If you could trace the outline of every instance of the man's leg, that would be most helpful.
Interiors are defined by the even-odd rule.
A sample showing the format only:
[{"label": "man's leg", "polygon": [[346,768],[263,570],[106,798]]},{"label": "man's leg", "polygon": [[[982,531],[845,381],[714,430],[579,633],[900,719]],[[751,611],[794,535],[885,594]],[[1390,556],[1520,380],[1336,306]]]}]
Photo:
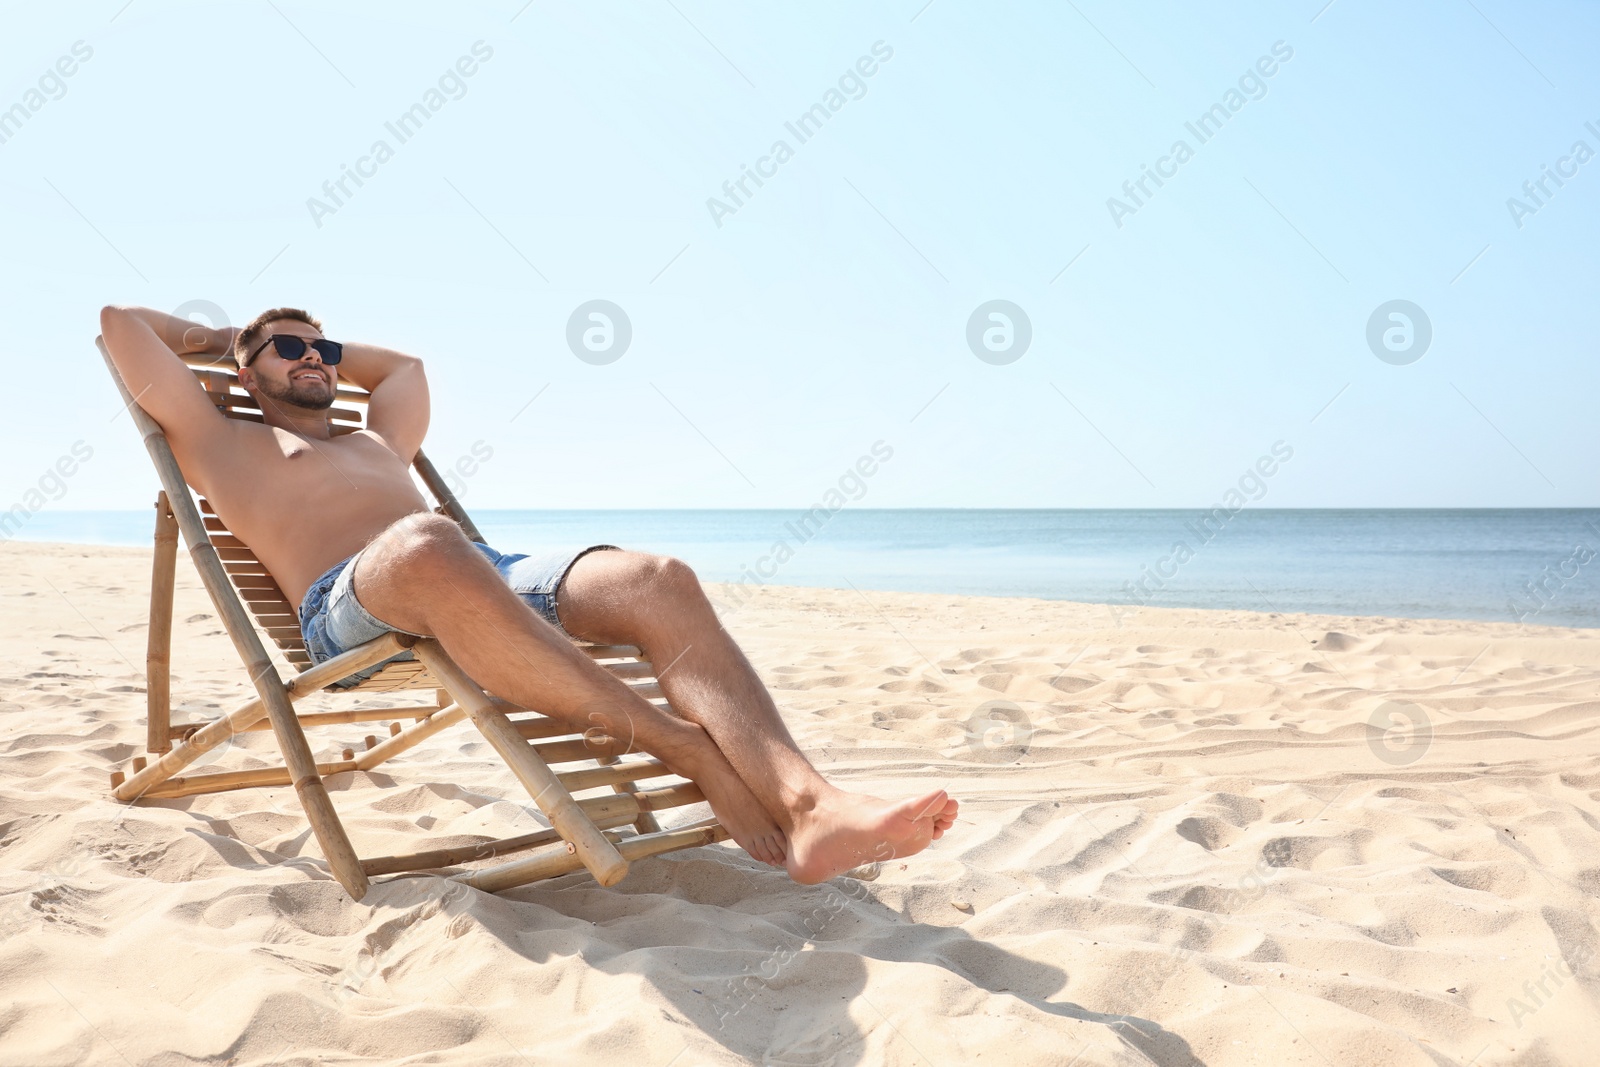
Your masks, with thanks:
[{"label": "man's leg", "polygon": [[782,864],[785,859],[781,831],[701,726],[659,710],[597,665],[523,603],[449,519],[424,512],[399,521],[372,542],[357,561],[353,584],[359,602],[377,619],[407,631],[435,636],[448,654],[483,688],[511,702],[543,712],[583,730],[597,728],[608,736],[629,741],[701,785],[720,820],[741,847],[764,862]]},{"label": "man's leg", "polygon": [[820,882],[869,860],[909,855],[943,834],[953,822],[958,805],[941,790],[896,804],[848,793],[827,783],[798,748],[767,691],[743,653],[721,625],[692,570],[679,560],[632,552],[590,552],[575,563],[558,591],[558,613],[567,631],[583,640],[637,645],[645,650],[674,709],[703,727],[786,834],[786,866],[798,882]]}]

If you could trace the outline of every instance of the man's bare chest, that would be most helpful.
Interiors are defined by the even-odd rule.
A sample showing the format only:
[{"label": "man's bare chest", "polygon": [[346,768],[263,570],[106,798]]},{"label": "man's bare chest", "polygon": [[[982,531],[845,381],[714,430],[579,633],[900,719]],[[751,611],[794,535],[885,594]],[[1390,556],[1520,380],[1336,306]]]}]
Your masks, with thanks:
[{"label": "man's bare chest", "polygon": [[352,493],[385,495],[391,492],[416,493],[406,463],[373,434],[360,432],[324,440],[312,438],[276,427],[244,426],[235,447],[219,455],[194,457],[198,462],[184,465],[186,470],[199,469],[204,484],[198,487],[220,503],[224,499],[290,507],[334,494]]}]

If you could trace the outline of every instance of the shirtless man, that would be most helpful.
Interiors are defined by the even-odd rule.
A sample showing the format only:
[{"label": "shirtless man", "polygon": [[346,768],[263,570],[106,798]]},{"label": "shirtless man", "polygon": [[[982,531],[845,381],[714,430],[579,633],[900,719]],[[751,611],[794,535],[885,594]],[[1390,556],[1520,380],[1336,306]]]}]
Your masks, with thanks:
[{"label": "shirtless man", "polygon": [[[432,513],[408,472],[429,423],[429,393],[421,359],[369,344],[328,342],[314,317],[294,309],[273,309],[240,329],[211,329],[149,309],[111,306],[101,312],[102,337],[130,393],[162,427],[191,485],[210,500],[231,531],[250,545],[300,612],[309,652],[319,661],[389,630],[434,637],[471,677],[496,696],[635,745],[700,785],[719,820],[749,854],[808,884],[827,880],[863,862],[918,853],[952,825],[959,805],[942,790],[895,803],[850,793],[829,784],[802,754],[749,662],[723,628],[690,568],[676,559],[601,546],[534,557],[506,556],[469,541],[453,521]],[[176,353],[233,354],[242,386],[260,403],[265,425],[226,419],[207,399]],[[677,715],[656,708],[578,651],[562,631],[580,640],[639,646],[660,670],[659,683]],[[332,437],[327,414],[341,378],[371,393],[366,430]]]}]

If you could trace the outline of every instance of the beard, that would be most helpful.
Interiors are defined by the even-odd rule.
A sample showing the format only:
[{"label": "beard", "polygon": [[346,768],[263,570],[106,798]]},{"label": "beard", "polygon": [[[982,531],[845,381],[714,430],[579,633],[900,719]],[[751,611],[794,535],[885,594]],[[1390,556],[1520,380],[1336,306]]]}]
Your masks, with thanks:
[{"label": "beard", "polygon": [[308,410],[317,411],[325,410],[332,406],[336,392],[328,383],[320,381],[290,381],[281,386],[260,377],[257,382],[258,391],[271,400]]}]

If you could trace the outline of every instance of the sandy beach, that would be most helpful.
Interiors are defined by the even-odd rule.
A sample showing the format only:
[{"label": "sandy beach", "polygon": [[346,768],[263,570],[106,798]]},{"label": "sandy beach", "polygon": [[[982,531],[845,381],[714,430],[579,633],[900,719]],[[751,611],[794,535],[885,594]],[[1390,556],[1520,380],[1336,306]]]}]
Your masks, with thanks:
[{"label": "sandy beach", "polygon": [[[124,807],[108,795],[108,770],[142,749],[148,550],[14,543],[0,545],[0,706],[6,721],[0,787],[0,1064],[615,1064],[859,1064],[1462,1065],[1594,1063],[1600,1042],[1600,632],[1490,623],[1107,607],[1051,601],[769,587],[725,616],[816,764],[842,785],[891,798],[942,785],[963,802],[961,822],[925,854],[808,888],[725,844],[643,861],[613,890],[577,874],[492,897],[436,876],[391,877],[353,904],[326,872],[291,789],[258,789]],[[525,833],[538,822],[486,743],[462,725],[371,774],[338,775],[328,785],[358,850],[366,854]],[[249,684],[191,567],[179,562],[173,687],[176,719],[202,718],[241,702]],[[270,735],[253,733],[224,757],[232,767],[273,756]],[[311,735],[319,759],[370,731],[353,725]],[[668,813],[669,826],[705,815],[697,806]]]}]

